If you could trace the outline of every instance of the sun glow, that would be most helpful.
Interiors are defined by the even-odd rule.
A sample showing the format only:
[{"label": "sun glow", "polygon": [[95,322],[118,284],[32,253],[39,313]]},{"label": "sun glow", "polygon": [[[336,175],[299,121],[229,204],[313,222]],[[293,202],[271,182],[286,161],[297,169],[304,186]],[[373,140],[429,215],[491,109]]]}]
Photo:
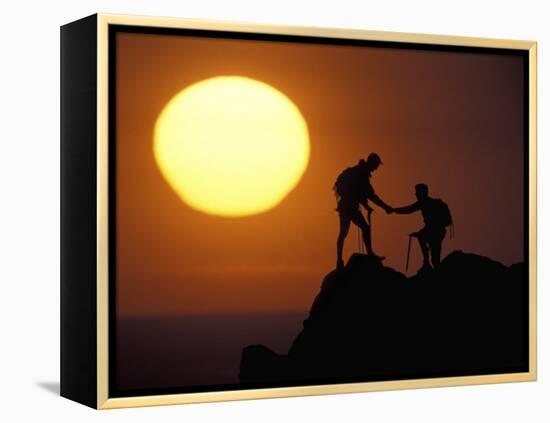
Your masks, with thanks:
[{"label": "sun glow", "polygon": [[310,149],[307,125],[297,106],[286,96],[271,86],[260,81],[238,76],[221,76],[198,82],[184,89],[169,101],[158,116],[154,132],[154,156],[165,179],[184,202],[193,208],[209,214],[235,217],[255,214],[267,211],[278,205],[298,183],[306,169],[309,159]]}]

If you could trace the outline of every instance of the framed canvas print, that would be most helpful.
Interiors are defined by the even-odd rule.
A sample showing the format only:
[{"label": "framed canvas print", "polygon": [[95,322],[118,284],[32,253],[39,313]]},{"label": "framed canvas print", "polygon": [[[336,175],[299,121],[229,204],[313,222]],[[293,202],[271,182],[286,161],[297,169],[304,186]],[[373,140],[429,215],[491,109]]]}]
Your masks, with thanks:
[{"label": "framed canvas print", "polygon": [[269,26],[164,18],[94,15],[61,27],[61,395],[95,408],[105,408],[536,380],[536,42],[316,28]]}]

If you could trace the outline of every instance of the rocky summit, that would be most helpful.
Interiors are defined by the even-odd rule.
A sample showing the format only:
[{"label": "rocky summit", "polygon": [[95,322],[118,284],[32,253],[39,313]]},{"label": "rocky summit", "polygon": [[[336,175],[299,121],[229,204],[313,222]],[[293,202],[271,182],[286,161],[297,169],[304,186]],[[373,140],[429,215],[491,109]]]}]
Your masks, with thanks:
[{"label": "rocky summit", "polygon": [[526,267],[521,263],[508,267],[483,256],[455,251],[446,257],[437,269],[408,277],[368,256],[354,253],[343,270],[330,272],[324,279],[301,330],[286,355],[276,354],[264,345],[250,345],[242,350],[239,380],[245,384],[315,384],[500,373],[528,371],[528,280]]}]

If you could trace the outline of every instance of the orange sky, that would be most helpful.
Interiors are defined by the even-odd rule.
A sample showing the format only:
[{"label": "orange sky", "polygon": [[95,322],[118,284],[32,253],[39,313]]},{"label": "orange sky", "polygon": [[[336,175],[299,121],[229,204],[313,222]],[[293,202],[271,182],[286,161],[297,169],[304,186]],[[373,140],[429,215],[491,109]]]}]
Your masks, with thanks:
[{"label": "orange sky", "polygon": [[[455,249],[479,253],[509,264],[523,260],[523,60],[517,56],[388,49],[119,33],[117,37],[116,112],[117,308],[119,315],[194,314],[198,313],[301,310],[309,308],[324,275],[333,269],[338,221],[332,187],[338,172],[376,150],[385,163],[371,179],[378,194],[390,205],[399,206],[414,201],[414,184],[427,182],[434,197],[441,197],[450,205],[455,221],[455,239],[444,241],[444,254]],[[217,75],[239,75],[263,81],[283,92],[299,107],[309,126],[311,147],[310,165],[300,183],[276,208],[260,215],[238,218],[213,217],[193,210],[183,203],[162,176],[153,158],[152,137],[155,120],[167,101],[188,85]],[[387,257],[385,264],[403,271],[408,233],[421,227],[421,215],[389,216],[379,209],[373,216],[374,249]],[[357,250],[357,232],[352,228],[346,244],[346,256]],[[415,245],[412,266],[420,265],[419,251]]]}]

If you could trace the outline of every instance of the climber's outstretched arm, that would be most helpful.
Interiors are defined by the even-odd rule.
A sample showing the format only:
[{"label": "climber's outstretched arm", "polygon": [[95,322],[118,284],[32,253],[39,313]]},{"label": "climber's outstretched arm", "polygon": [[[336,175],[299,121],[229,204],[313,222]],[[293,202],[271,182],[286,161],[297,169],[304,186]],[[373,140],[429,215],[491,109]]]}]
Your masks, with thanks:
[{"label": "climber's outstretched arm", "polygon": [[396,213],[401,214],[410,214],[415,212],[420,211],[421,207],[420,206],[420,202],[416,202],[407,206],[395,208],[392,210]]},{"label": "climber's outstretched arm", "polygon": [[387,212],[389,212],[393,210],[392,207],[385,203],[378,195],[373,192],[369,197],[370,200],[377,205],[382,208]]}]

